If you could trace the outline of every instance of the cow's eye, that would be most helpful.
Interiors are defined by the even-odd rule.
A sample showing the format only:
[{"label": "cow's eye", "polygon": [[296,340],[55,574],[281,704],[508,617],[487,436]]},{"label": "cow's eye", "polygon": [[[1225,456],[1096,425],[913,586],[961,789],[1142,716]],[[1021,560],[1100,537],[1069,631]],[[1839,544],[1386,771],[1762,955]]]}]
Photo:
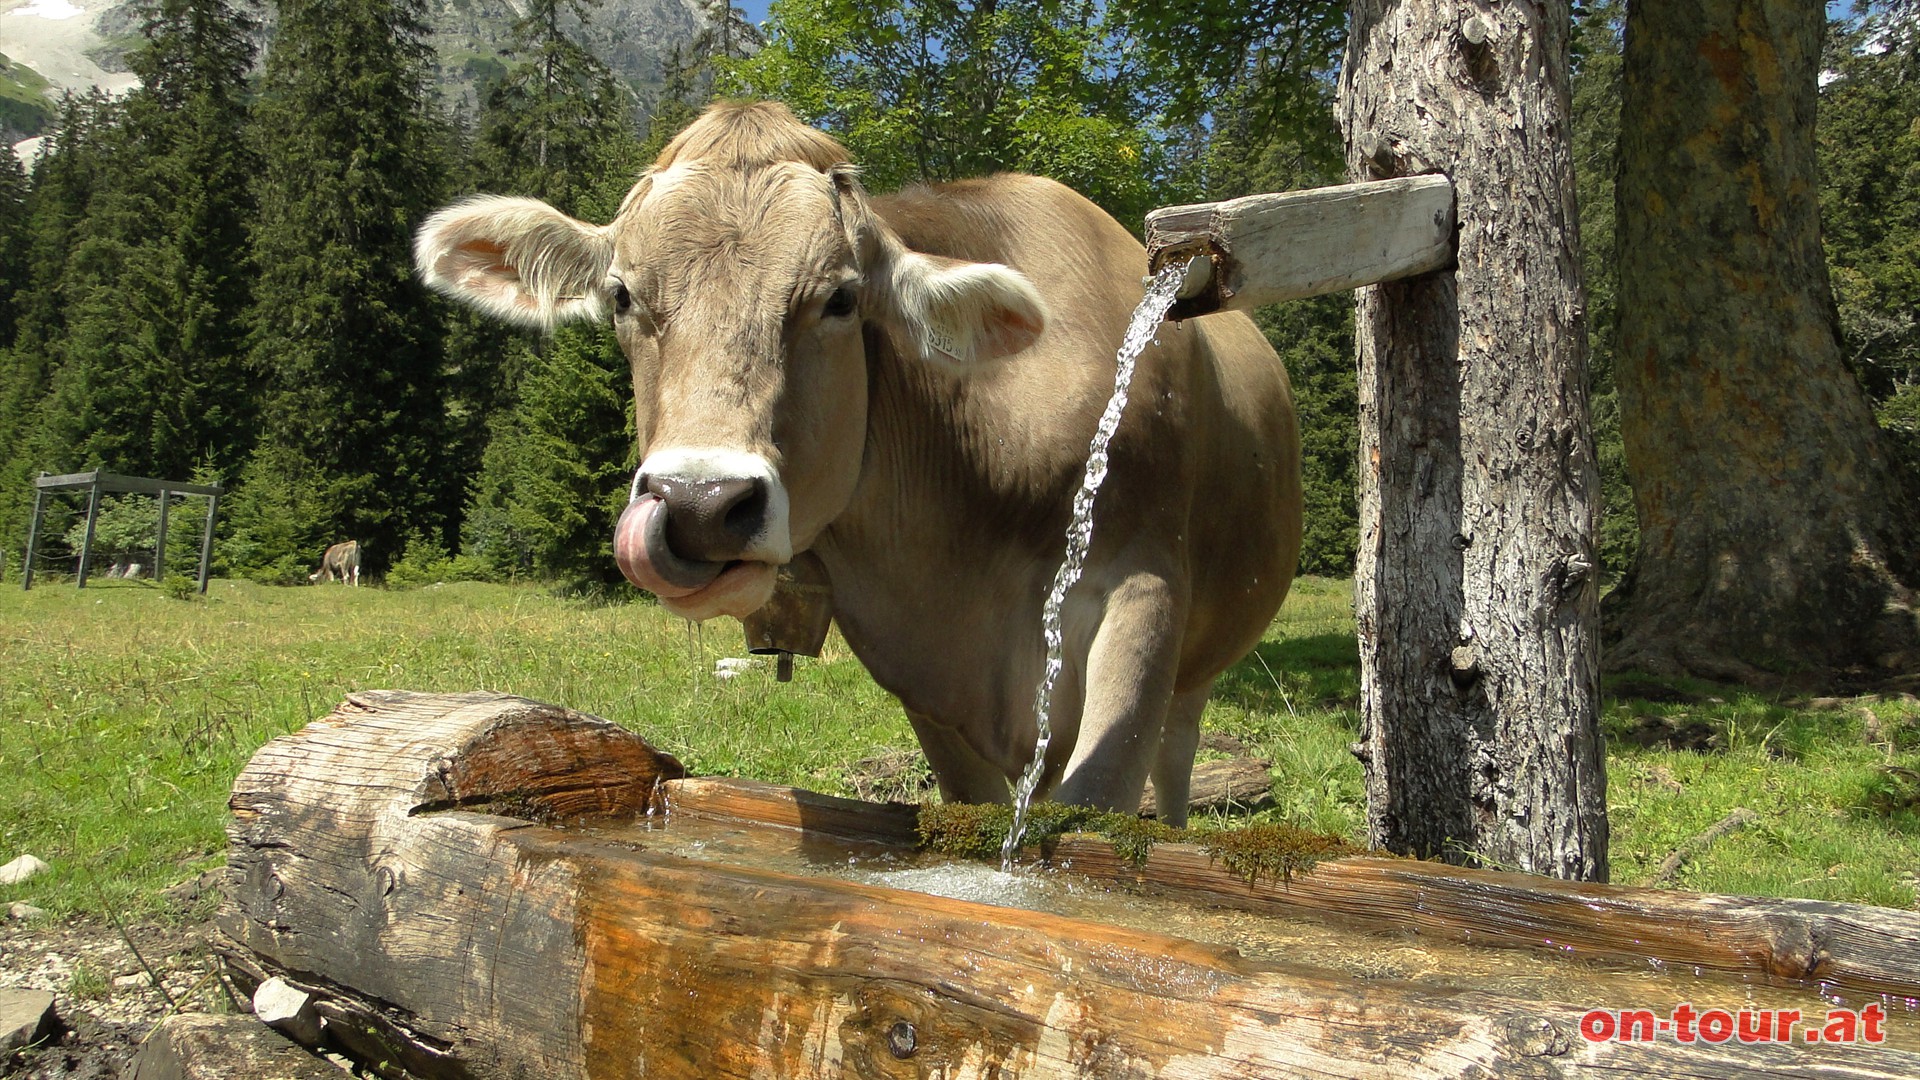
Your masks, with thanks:
[{"label": "cow's eye", "polygon": [[823,312],[826,316],[838,318],[852,315],[856,307],[856,299],[853,289],[848,285],[841,285],[829,296],[824,305]]},{"label": "cow's eye", "polygon": [[611,293],[617,314],[625,314],[631,309],[632,303],[631,294],[623,282],[616,280],[612,283]]}]

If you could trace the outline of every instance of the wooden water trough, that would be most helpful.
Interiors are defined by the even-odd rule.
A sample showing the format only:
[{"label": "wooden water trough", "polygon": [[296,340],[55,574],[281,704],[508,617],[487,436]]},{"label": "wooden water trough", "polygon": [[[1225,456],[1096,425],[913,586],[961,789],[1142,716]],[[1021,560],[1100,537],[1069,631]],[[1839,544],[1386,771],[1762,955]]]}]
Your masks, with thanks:
[{"label": "wooden water trough", "polygon": [[[228,891],[216,943],[243,991],[276,977],[310,1000],[284,1029],[349,1055],[379,1075],[470,1080],[775,1077],[1541,1077],[1920,1076],[1920,916],[1886,909],[1579,885],[1388,858],[1340,858],[1283,880],[1245,880],[1186,844],[1161,844],[1135,867],[1103,839],[1066,837],[1040,880],[1072,883],[1059,894],[1131,914],[1125,918],[995,905],[890,885],[939,868],[916,850],[916,809],[848,800],[739,780],[686,778],[678,761],[611,723],[554,706],[491,693],[430,695],[383,691],[353,695],[329,716],[260,750],[232,791]],[[1696,1008],[1793,1007],[1820,1021],[1835,1003],[1885,1012],[1878,1045],[1589,1040],[1580,1026],[1590,1010],[1649,1009],[1663,1017],[1681,1001]],[[1211,923],[1229,927],[1227,942],[1181,935]],[[1323,920],[1344,925],[1345,945],[1318,942]]]}]

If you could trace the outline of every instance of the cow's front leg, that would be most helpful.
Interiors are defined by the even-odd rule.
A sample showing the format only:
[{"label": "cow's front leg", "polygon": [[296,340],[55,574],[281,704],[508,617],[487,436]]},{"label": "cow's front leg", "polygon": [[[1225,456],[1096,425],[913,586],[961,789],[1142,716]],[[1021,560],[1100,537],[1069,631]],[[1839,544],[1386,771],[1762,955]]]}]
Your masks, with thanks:
[{"label": "cow's front leg", "polygon": [[1200,720],[1212,688],[1211,680],[1200,687],[1172,695],[1152,771],[1155,794],[1156,816],[1161,823],[1174,827],[1184,827],[1187,818],[1193,766],[1200,735]]},{"label": "cow's front leg", "polygon": [[1050,796],[1057,801],[1130,812],[1136,810],[1148,776],[1157,758],[1177,670],[1184,606],[1167,581],[1159,576],[1137,572],[1111,591],[1085,658],[1085,688],[1077,736],[1061,780]]},{"label": "cow's front leg", "polygon": [[1011,803],[1012,795],[1003,770],[987,761],[962,737],[958,729],[908,708],[907,715],[934,775],[943,800],[950,803],[991,804]]}]

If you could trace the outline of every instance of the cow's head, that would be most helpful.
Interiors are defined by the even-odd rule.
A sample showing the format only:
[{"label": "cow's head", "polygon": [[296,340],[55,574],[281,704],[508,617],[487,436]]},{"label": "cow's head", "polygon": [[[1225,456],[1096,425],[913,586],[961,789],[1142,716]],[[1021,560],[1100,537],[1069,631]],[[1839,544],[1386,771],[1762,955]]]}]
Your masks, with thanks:
[{"label": "cow's head", "polygon": [[632,370],[642,463],[636,498],[617,527],[615,552],[627,577],[688,618],[750,614],[772,594],[775,567],[808,547],[847,506],[859,476],[867,437],[868,352],[886,346],[911,359],[958,371],[1023,350],[1041,334],[1046,316],[1038,293],[1025,277],[1002,265],[961,262],[911,251],[872,212],[842,147],[777,104],[716,105],[673,141],[629,194],[611,226],[587,225],[530,198],[479,197],[442,210],[425,223],[416,242],[416,262],[428,283],[501,318],[537,327],[611,316]]}]

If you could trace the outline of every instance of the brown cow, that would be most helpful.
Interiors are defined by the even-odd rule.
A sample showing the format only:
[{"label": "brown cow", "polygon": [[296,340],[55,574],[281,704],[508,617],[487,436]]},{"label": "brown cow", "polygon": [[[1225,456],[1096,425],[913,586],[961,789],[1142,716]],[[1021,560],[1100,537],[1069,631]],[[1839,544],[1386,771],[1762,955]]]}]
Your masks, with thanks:
[{"label": "brown cow", "polygon": [[324,552],[321,567],[309,576],[310,582],[335,581],[355,586],[359,585],[360,551],[357,541],[347,541],[332,545]]},{"label": "brown cow", "polygon": [[[488,312],[532,326],[611,316],[632,368],[642,467],[615,546],[626,575],[689,619],[751,614],[770,597],[776,566],[811,550],[830,576],[835,619],[874,679],[901,699],[947,800],[1004,802],[1035,747],[1034,693],[1045,663],[1040,610],[1064,550],[1064,532],[1092,433],[1112,387],[1115,351],[1140,291],[1144,249],[1121,225],[1073,191],[1046,179],[1008,174],[870,198],[838,143],[771,103],[715,105],[671,143],[607,227],[580,222],[530,198],[477,197],[434,214],[416,240],[416,261],[427,282]],[[1151,770],[1164,818],[1182,822],[1201,712],[1214,678],[1256,644],[1290,585],[1300,539],[1299,441],[1285,371],[1249,318],[1226,313],[1163,329],[1142,361],[1113,451],[1085,576],[1065,607],[1065,653],[1043,790],[1066,802],[1134,807]]]}]

